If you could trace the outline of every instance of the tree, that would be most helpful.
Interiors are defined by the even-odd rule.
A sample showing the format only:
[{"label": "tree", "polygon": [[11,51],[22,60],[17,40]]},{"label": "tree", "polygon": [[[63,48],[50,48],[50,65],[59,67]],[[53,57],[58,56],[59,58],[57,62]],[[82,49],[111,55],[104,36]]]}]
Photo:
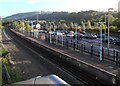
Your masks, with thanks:
[{"label": "tree", "polygon": [[74,26],[73,22],[70,22],[70,29],[73,29],[74,27]]},{"label": "tree", "polygon": [[99,23],[95,22],[94,23],[94,27],[99,27]]},{"label": "tree", "polygon": [[25,27],[26,32],[28,32],[30,29],[30,27],[28,23],[27,24],[26,22]]},{"label": "tree", "polygon": [[113,23],[114,26],[118,26],[117,27],[120,31],[120,19],[118,19],[120,18],[116,19]]},{"label": "tree", "polygon": [[82,21],[81,24],[83,29],[85,29],[85,22]]},{"label": "tree", "polygon": [[23,21],[20,21],[19,24],[20,27],[25,27],[25,25]]},{"label": "tree", "polygon": [[63,26],[65,30],[68,30],[68,25],[67,27],[66,23],[64,23]]},{"label": "tree", "polygon": [[18,30],[19,25],[18,21],[13,21],[12,26],[14,29]]},{"label": "tree", "polygon": [[102,24],[102,29],[105,30],[106,29],[105,24]]},{"label": "tree", "polygon": [[91,28],[91,23],[88,19],[87,24],[87,28]]}]

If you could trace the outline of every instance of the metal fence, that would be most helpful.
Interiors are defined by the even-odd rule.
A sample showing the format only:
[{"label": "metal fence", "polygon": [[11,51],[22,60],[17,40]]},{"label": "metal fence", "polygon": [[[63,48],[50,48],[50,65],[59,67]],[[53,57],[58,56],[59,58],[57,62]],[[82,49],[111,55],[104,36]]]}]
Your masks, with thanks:
[{"label": "metal fence", "polygon": [[[72,49],[83,53],[86,52],[84,53],[89,53],[92,57],[94,55],[98,57],[100,56],[100,46],[94,45],[86,42],[80,41],[73,39],[68,38],[63,36],[64,37],[56,35],[51,35],[51,40],[53,45],[54,44],[68,49]],[[112,49],[108,48],[110,49],[102,47],[102,57],[103,61],[105,59],[107,59],[111,61],[116,62],[117,65],[120,64],[120,51],[113,49]],[[45,35],[46,41],[48,41],[49,43],[50,39],[50,35],[48,34]]]},{"label": "metal fence", "polygon": [[[34,38],[39,39],[41,35],[44,35],[45,36],[45,40],[48,42],[50,42],[51,39],[51,43],[56,45],[59,46],[69,49],[75,50],[82,53],[87,53],[92,56],[94,55],[95,56],[100,57],[100,46],[95,45],[85,42],[79,40],[79,41],[72,38],[68,38],[64,36],[54,35],[47,34],[43,33],[39,33],[37,38],[36,36],[35,38],[34,34],[35,33],[30,33],[32,34],[27,34],[26,36],[34,37]],[[113,49],[102,47],[102,57],[103,61],[105,59],[115,62],[118,66],[120,63],[120,51]]]}]

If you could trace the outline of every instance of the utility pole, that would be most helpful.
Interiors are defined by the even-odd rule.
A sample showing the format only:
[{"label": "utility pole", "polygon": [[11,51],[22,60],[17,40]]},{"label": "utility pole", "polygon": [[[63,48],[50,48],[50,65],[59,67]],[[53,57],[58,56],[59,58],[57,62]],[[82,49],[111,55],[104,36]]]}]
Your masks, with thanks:
[{"label": "utility pole", "polygon": [[110,35],[109,24],[110,24],[109,21],[110,23],[109,16],[109,11],[114,9],[112,8],[108,8],[108,50],[110,47]]},{"label": "utility pole", "polygon": [[102,50],[103,52],[102,47],[103,47],[102,44],[102,24],[106,23],[104,22],[99,22],[100,26],[100,59],[98,60],[102,61],[103,59],[102,53],[103,55]]},{"label": "utility pole", "polygon": [[38,23],[38,13],[37,15],[37,25]]},{"label": "utility pole", "polygon": [[105,15],[105,28],[104,35],[105,33],[105,38],[104,38],[106,42],[106,13]]},{"label": "utility pole", "polygon": [[75,28],[76,38],[75,38],[77,41],[77,29],[78,27],[76,22],[74,26],[75,26]]},{"label": "utility pole", "polygon": [[52,43],[52,38],[51,33],[52,35],[51,30],[51,23],[49,23],[50,25],[49,29],[50,27],[50,43]]}]

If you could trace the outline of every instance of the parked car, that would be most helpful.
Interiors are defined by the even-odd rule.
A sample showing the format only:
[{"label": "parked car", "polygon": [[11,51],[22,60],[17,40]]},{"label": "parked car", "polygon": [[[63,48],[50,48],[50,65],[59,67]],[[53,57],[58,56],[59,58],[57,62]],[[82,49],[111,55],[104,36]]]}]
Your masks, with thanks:
[{"label": "parked car", "polygon": [[115,44],[120,46],[120,38],[117,38],[116,42],[117,43]]},{"label": "parked car", "polygon": [[85,38],[92,39],[96,39],[98,37],[96,35],[92,34],[88,34],[83,37]]},{"label": "parked car", "polygon": [[39,33],[43,33],[45,31],[43,30],[38,30]]},{"label": "parked car", "polygon": [[74,34],[73,38],[77,38],[75,37],[82,39],[84,36],[84,34],[78,33],[76,34]]},{"label": "parked car", "polygon": [[56,32],[52,31],[47,32],[52,35],[55,34],[55,33]]},{"label": "parked car", "polygon": [[79,33],[86,34],[86,32],[84,31],[78,31]]},{"label": "parked car", "polygon": [[65,36],[69,37],[73,37],[75,35],[73,33],[69,33]]},{"label": "parked car", "polygon": [[74,35],[74,31],[70,31],[69,33],[73,33]]},{"label": "parked car", "polygon": [[65,34],[60,31],[55,31],[55,35],[62,35]]},{"label": "parked car", "polygon": [[[112,37],[110,37],[109,40],[111,44],[119,44],[120,43],[119,39]],[[107,42],[106,43],[108,42],[108,37],[105,41],[103,38],[103,42]]]},{"label": "parked car", "polygon": [[[100,38],[101,36],[100,34],[96,34],[97,38]],[[103,39],[105,36],[103,33],[102,36]]]}]

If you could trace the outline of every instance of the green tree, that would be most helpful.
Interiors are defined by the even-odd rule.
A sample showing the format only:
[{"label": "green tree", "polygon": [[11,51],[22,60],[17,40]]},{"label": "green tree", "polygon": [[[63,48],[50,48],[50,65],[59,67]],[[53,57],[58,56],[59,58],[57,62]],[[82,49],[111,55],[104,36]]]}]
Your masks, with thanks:
[{"label": "green tree", "polygon": [[19,23],[20,27],[25,27],[25,25],[23,21],[20,21]]},{"label": "green tree", "polygon": [[67,23],[64,23],[63,26],[65,30],[68,30],[69,27],[65,24]]},{"label": "green tree", "polygon": [[28,23],[27,24],[26,22],[25,27],[26,32],[29,32],[30,31],[30,27]]},{"label": "green tree", "polygon": [[70,29],[73,29],[74,27],[74,26],[73,22],[70,22]]},{"label": "green tree", "polygon": [[91,23],[88,19],[87,24],[87,28],[91,28]]},{"label": "green tree", "polygon": [[19,26],[19,25],[18,21],[13,21],[12,26],[14,29],[18,30]]},{"label": "green tree", "polygon": [[114,26],[118,26],[117,27],[120,31],[120,18],[118,19],[116,19],[113,23]]},{"label": "green tree", "polygon": [[94,23],[94,27],[99,27],[99,23],[95,22]]},{"label": "green tree", "polygon": [[110,24],[114,23],[112,22],[115,21],[115,19],[112,14],[107,15],[109,16],[109,20]]},{"label": "green tree", "polygon": [[85,30],[85,22],[82,21],[81,24],[83,29],[84,28]]},{"label": "green tree", "polygon": [[105,24],[102,24],[102,28],[103,30],[106,29]]}]

